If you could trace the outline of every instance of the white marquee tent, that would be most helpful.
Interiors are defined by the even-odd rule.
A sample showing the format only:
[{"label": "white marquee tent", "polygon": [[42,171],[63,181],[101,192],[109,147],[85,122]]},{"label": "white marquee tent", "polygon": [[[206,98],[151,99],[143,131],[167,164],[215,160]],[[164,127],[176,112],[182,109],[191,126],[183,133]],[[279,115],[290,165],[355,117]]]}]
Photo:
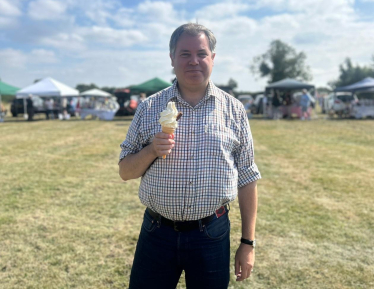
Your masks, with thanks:
[{"label": "white marquee tent", "polygon": [[81,96],[91,96],[108,97],[112,97],[114,96],[109,93],[99,89],[91,89],[81,93]]},{"label": "white marquee tent", "polygon": [[79,96],[79,91],[68,86],[50,77],[47,77],[27,87],[20,90],[16,92],[16,98],[26,98],[30,95],[35,95],[41,97],[66,97]]}]

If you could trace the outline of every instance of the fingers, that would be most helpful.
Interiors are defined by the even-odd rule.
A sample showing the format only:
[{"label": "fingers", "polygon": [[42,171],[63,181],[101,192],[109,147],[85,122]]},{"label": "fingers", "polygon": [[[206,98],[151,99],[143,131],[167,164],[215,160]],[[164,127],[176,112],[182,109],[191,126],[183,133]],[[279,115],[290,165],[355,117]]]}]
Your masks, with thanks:
[{"label": "fingers", "polygon": [[235,266],[235,274],[237,277],[236,281],[243,281],[248,278],[249,278],[251,274],[253,271],[252,266],[245,266],[245,268],[241,267],[241,270],[236,268],[238,266]]},{"label": "fingers", "polygon": [[161,132],[159,132],[155,134],[155,138],[164,139],[174,139],[174,134],[169,134]]},{"label": "fingers", "polygon": [[235,274],[237,277],[240,273],[241,275],[240,268],[240,264],[238,260],[235,260]]},{"label": "fingers", "polygon": [[162,132],[160,132],[156,134],[152,143],[154,147],[157,156],[159,157],[170,154],[171,151],[175,144],[174,138],[174,134],[170,135]]}]

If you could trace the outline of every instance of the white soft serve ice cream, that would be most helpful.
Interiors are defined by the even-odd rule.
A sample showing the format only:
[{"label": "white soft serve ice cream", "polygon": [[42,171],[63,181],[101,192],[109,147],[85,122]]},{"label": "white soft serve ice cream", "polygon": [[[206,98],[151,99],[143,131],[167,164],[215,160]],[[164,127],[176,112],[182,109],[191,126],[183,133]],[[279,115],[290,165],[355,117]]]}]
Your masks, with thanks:
[{"label": "white soft serve ice cream", "polygon": [[160,117],[159,122],[161,125],[161,126],[175,129],[179,126],[178,125],[176,118],[178,114],[178,112],[175,106],[175,103],[173,102],[169,102],[166,109],[160,113]]}]

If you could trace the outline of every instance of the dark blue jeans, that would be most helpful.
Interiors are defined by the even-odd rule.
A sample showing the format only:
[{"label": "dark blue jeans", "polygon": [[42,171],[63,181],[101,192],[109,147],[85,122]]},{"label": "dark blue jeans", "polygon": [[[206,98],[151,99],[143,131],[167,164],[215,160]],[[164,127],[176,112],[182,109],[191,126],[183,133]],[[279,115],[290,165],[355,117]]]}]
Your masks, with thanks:
[{"label": "dark blue jeans", "polygon": [[187,288],[198,289],[227,289],[229,282],[230,246],[230,222],[227,213],[219,218],[216,218],[206,225],[194,230],[185,232],[176,232],[173,228],[160,224],[150,216],[146,210],[134,258],[130,280],[130,289],[147,289],[151,288],[158,289],[175,289],[183,270],[185,271],[185,275]]}]

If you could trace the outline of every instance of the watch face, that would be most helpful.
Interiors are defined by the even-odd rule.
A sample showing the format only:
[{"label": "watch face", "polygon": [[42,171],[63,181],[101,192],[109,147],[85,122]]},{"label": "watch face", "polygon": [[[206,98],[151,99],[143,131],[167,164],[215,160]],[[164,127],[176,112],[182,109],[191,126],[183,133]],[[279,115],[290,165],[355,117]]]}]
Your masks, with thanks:
[{"label": "watch face", "polygon": [[253,240],[253,248],[257,247],[256,246],[256,240]]}]

